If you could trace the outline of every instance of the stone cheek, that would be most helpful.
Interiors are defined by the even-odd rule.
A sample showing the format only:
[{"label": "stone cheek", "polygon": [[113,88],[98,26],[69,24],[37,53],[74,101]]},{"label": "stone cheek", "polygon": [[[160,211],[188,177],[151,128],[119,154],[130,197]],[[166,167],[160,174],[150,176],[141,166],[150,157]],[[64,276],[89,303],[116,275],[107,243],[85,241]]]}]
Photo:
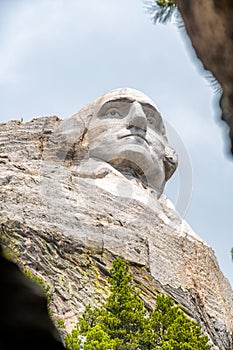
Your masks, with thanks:
[{"label": "stone cheek", "polygon": [[[109,294],[106,276],[114,258],[119,255],[129,261],[135,281],[141,289],[143,297],[149,307],[154,306],[156,290],[170,295],[183,306],[187,313],[199,322],[210,338],[217,349],[224,350],[232,346],[231,339],[233,328],[233,293],[229,283],[220,270],[213,250],[200,238],[192,230],[173,208],[163,194],[158,201],[155,195],[139,184],[137,180],[126,178],[123,174],[107,165],[93,171],[92,164],[77,168],[71,155],[64,164],[59,162],[57,157],[44,159],[44,152],[51,136],[63,122],[56,117],[37,118],[25,124],[11,122],[0,125],[1,164],[0,173],[1,192],[0,204],[1,238],[19,258],[19,262],[44,278],[45,282],[51,286],[52,296],[51,308],[55,319],[60,318],[64,320],[66,327],[69,332],[87,303],[100,302]],[[124,196],[110,188],[112,183],[131,184],[133,195]],[[60,150],[60,144],[53,142],[53,154],[57,155],[56,150]],[[82,146],[80,137],[73,154]]]}]

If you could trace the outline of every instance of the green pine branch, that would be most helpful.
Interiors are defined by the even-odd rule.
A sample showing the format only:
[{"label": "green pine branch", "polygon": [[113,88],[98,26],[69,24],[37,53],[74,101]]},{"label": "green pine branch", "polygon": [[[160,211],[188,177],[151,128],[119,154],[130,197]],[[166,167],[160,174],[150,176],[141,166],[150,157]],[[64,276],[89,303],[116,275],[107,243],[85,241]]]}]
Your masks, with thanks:
[{"label": "green pine branch", "polygon": [[189,319],[179,307],[174,302],[171,297],[159,293],[156,300],[156,305],[153,311],[147,311],[138,291],[135,286],[127,264],[123,260],[118,258],[113,263],[109,279],[111,293],[104,304],[100,307],[92,307],[88,305],[72,332],[66,336],[65,341],[68,350],[77,350],[81,349],[88,350],[181,350],[208,350],[212,347],[208,344],[209,338],[203,334],[199,325],[195,322]]}]

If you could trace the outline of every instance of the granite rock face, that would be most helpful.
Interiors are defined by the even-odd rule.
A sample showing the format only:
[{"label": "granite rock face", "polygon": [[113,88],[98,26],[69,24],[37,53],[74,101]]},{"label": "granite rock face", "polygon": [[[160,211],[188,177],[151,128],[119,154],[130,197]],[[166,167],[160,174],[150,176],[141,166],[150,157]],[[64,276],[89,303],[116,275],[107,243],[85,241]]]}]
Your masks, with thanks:
[{"label": "granite rock face", "polygon": [[165,183],[176,169],[177,155],[168,145],[161,117],[154,103],[139,92],[129,89],[121,89],[105,95],[82,109],[79,113],[67,119],[62,120],[55,116],[38,118],[22,124],[16,120],[0,125],[0,204],[1,236],[3,244],[11,248],[21,266],[25,266],[44,279],[51,288],[52,294],[51,306],[55,322],[61,318],[65,323],[66,331],[70,331],[87,303],[98,303],[106,298],[108,291],[106,277],[115,257],[120,256],[128,261],[135,280],[149,309],[154,306],[156,291],[171,295],[184,309],[189,316],[197,320],[209,337],[214,349],[232,349],[233,317],[233,294],[230,284],[221,271],[213,250],[200,238],[178,214],[171,203],[162,193]]},{"label": "granite rock face", "polygon": [[192,43],[194,50],[206,69],[210,71],[220,84],[222,89],[222,96],[220,101],[220,105],[222,110],[222,118],[229,127],[229,137],[231,144],[231,151],[233,154],[233,63],[233,4],[232,0],[207,0],[203,1],[199,0],[194,1],[190,0],[175,0],[176,3],[183,19],[187,33]]}]

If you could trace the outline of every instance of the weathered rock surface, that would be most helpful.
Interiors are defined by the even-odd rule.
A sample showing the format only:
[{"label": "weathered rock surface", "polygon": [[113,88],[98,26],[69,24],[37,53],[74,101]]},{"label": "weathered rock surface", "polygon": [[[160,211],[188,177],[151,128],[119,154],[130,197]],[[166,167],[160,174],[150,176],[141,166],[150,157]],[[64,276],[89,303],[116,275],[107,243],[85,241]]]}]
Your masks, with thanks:
[{"label": "weathered rock surface", "polygon": [[156,291],[164,292],[172,296],[190,316],[197,320],[209,337],[213,344],[213,349],[231,349],[233,328],[233,294],[230,284],[221,271],[213,251],[189,226],[177,213],[168,199],[163,195],[158,197],[156,191],[140,183],[138,176],[132,179],[130,174],[124,174],[106,164],[99,166],[99,160],[85,161],[84,153],[88,145],[88,134],[86,126],[79,132],[78,124],[83,120],[83,114],[79,113],[71,118],[68,124],[57,117],[45,117],[34,119],[24,124],[14,121],[0,125],[0,203],[1,237],[4,244],[11,248],[21,266],[26,266],[34,273],[42,277],[51,288],[52,294],[51,308],[53,312],[55,321],[61,319],[65,321],[66,330],[70,331],[87,303],[101,302],[108,294],[108,286],[106,280],[111,263],[116,256],[121,256],[129,262],[135,281],[142,291],[143,298],[149,307],[154,306]]},{"label": "weathered rock surface", "polygon": [[0,245],[0,311],[0,328],[1,350],[7,349],[12,350],[18,348],[27,350],[31,349],[64,350],[61,338],[50,317],[47,306],[47,300],[44,292],[38,284],[25,276],[24,274],[15,263],[9,260],[2,254],[2,250]]},{"label": "weathered rock surface", "polygon": [[233,4],[232,0],[194,0],[175,0],[176,3],[183,19],[187,33],[190,38],[195,51],[206,69],[210,71],[218,81],[222,88],[222,96],[221,100],[222,118],[227,124],[229,127],[229,133],[231,144],[231,151],[233,154]]}]

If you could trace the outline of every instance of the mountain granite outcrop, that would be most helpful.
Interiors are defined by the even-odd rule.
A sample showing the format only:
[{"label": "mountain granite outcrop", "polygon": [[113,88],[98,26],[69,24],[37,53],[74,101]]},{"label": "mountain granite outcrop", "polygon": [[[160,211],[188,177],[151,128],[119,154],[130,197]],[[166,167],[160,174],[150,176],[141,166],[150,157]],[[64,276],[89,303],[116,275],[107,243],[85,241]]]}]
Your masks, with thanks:
[{"label": "mountain granite outcrop", "polygon": [[162,192],[166,182],[176,169],[178,157],[168,144],[162,119],[154,102],[138,91],[131,89],[118,89],[105,95],[91,103],[73,116],[63,120],[55,116],[35,118],[26,123],[15,121],[0,124],[0,200],[1,240],[14,254],[20,266],[43,278],[50,287],[51,295],[50,307],[55,321],[64,320],[65,329],[60,329],[61,334],[71,330],[87,303],[101,303],[109,293],[107,278],[113,260],[119,256],[128,262],[135,281],[148,308],[155,304],[157,291],[171,295],[189,316],[197,321],[208,335],[215,350],[232,349],[233,317],[233,293],[229,282],[221,271],[213,249],[204,242],[179,215],[172,204]]}]

